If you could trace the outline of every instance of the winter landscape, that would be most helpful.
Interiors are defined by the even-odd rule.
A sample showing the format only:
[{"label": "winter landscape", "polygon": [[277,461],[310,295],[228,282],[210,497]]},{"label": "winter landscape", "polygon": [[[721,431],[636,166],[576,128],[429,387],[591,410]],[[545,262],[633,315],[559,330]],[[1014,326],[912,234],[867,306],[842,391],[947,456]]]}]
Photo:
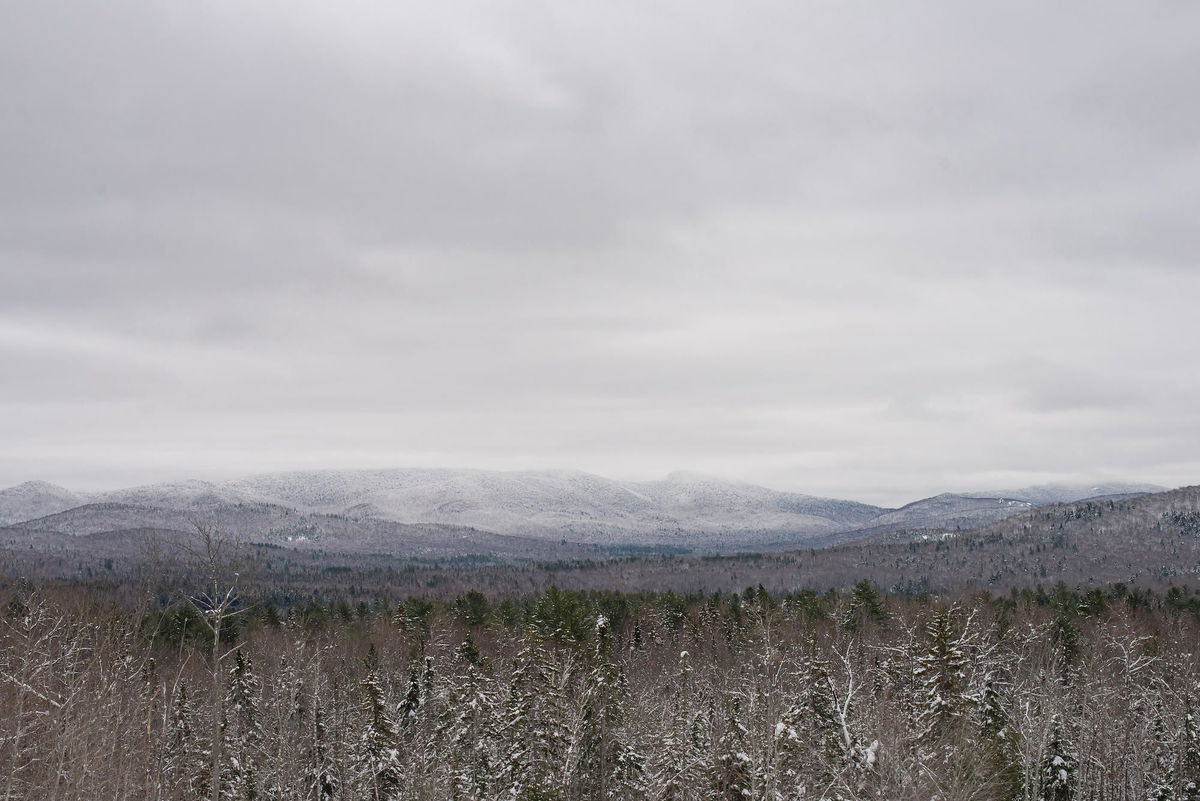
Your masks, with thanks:
[{"label": "winter landscape", "polygon": [[0,801],[1200,801],[1200,103],[1200,5],[1177,0],[890,4],[821,0],[541,2],[534,0],[106,0],[38,0],[0,8]]}]

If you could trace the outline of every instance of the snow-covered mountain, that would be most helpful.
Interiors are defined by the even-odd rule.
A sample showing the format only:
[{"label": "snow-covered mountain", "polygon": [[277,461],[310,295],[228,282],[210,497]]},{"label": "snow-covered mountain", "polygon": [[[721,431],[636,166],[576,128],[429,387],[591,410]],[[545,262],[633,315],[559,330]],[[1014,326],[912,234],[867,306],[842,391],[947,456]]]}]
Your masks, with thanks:
[{"label": "snow-covered mountain", "polygon": [[30,481],[0,491],[0,526],[7,525],[52,514],[70,509],[86,502],[86,498],[67,489],[42,481]]},{"label": "snow-covered mountain", "polygon": [[870,521],[869,528],[873,530],[892,530],[910,528],[974,528],[1009,517],[1032,508],[1036,504],[1014,498],[980,497],[950,493],[944,493],[908,504],[898,509],[887,511]]},{"label": "snow-covered mountain", "polygon": [[[0,491],[0,524],[70,536],[146,528],[181,531],[196,519],[214,520],[248,538],[281,543],[314,543],[356,551],[368,546],[393,553],[426,552],[476,552],[488,542],[514,548],[524,547],[501,536],[533,542],[595,546],[661,546],[723,551],[802,547],[900,529],[978,527],[1040,505],[1096,496],[1123,495],[1160,489],[1142,484],[1031,487],[1003,492],[945,493],[893,509],[784,491],[687,473],[674,473],[660,481],[621,481],[575,470],[505,472],[443,469],[288,472],[253,476],[225,482],[182,481],[84,495],[38,481]],[[444,537],[456,543],[443,549],[437,539]]]},{"label": "snow-covered mountain", "polygon": [[429,522],[474,527],[505,534],[632,541],[748,534],[783,533],[802,538],[858,526],[883,511],[879,507],[768,489],[759,486],[678,473],[656,482],[623,482],[579,471],[382,470],[378,471],[325,471],[264,475],[229,483],[224,487],[251,498],[313,511],[408,523]]},{"label": "snow-covered mountain", "polygon": [[1099,484],[1046,484],[1015,489],[962,493],[962,497],[979,498],[993,498],[1024,501],[1034,505],[1041,505],[1072,502],[1091,498],[1154,493],[1166,491],[1166,487],[1152,484],[1132,483],[1101,483]]}]

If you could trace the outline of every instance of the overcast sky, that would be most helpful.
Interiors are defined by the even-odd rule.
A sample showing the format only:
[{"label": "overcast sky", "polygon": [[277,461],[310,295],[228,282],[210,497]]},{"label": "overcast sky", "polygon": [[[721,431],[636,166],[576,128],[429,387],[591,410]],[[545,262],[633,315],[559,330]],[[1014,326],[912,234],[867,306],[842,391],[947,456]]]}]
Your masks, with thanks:
[{"label": "overcast sky", "polygon": [[38,478],[82,489],[293,468],[402,466],[575,467],[622,478],[649,478],[682,468],[818,494],[897,504],[941,490],[987,489],[1049,481],[1135,479],[1176,486],[1200,480],[1200,5],[1192,2],[697,2],[247,2],[243,0],[0,1],[0,486]]}]

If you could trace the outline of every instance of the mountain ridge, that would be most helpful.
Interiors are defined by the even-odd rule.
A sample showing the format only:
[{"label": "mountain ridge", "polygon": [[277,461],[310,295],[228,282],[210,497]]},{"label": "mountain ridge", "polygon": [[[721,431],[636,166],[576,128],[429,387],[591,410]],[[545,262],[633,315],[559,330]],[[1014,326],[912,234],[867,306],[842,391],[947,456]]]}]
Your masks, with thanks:
[{"label": "mountain ridge", "polygon": [[[403,540],[406,526],[453,533],[466,549],[472,536],[483,542],[491,535],[576,545],[656,546],[721,551],[810,547],[907,528],[973,529],[1045,503],[1081,499],[1089,485],[1046,485],[992,493],[944,493],[893,508],[779,490],[680,470],[653,481],[622,481],[578,470],[497,471],[441,468],[398,468],[369,470],[319,470],[266,473],[224,481],[183,480],[83,494],[45,482],[31,481],[0,491],[0,525],[30,531],[55,514],[54,531],[66,535],[143,527],[177,530],[189,520],[215,519],[249,537],[262,537],[298,526],[314,531],[337,530],[337,541],[354,549],[354,525],[362,529],[364,539],[390,552],[408,552],[413,544]],[[1091,487],[1109,494],[1142,492],[1154,485],[1108,483]],[[402,538],[390,544],[380,532],[387,530]]]}]

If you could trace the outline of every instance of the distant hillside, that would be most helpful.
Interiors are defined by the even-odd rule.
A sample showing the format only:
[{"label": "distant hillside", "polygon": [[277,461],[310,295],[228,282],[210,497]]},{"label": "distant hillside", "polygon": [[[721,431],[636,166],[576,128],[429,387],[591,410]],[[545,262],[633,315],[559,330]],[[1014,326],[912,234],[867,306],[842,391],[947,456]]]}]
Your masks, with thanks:
[{"label": "distant hillside", "polygon": [[[319,471],[265,475],[227,482],[186,481],[144,486],[87,495],[13,488],[11,502],[0,498],[0,512],[6,524],[25,523],[55,513],[75,510],[69,519],[79,533],[152,525],[178,529],[184,521],[208,517],[224,521],[246,538],[258,538],[270,527],[263,510],[297,518],[309,515],[344,518],[368,531],[374,523],[448,526],[493,534],[590,545],[652,545],[719,550],[793,546],[864,525],[885,510],[879,507],[679,473],[658,482],[622,482],[578,471],[505,472],[413,469],[365,471]],[[372,538],[387,553],[406,553],[403,541],[391,544]],[[118,516],[113,504],[125,509]]]},{"label": "distant hillside", "polygon": [[125,541],[121,532],[159,532],[169,539],[191,530],[196,522],[212,522],[248,542],[295,550],[432,559],[466,556],[508,561],[575,558],[647,551],[705,553],[775,551],[881,538],[899,530],[965,531],[1030,511],[1042,499],[1096,491],[1128,497],[1146,485],[1108,485],[1089,488],[1033,487],[990,498],[972,494],[941,494],[895,510],[683,473],[648,482],[619,481],[578,471],[403,470],[315,471],[262,475],[226,482],[182,481],[87,494],[33,481],[0,492],[0,547],[85,552],[91,546],[82,538],[105,539],[107,553]]},{"label": "distant hillside", "polygon": [[875,534],[907,528],[941,527],[954,530],[974,528],[1015,515],[1032,508],[1034,504],[1024,500],[995,497],[979,497],[947,493],[917,501],[892,511],[886,511],[871,519],[865,527],[855,532],[860,537],[865,534]]},{"label": "distant hillside", "polygon": [[962,493],[962,497],[977,498],[994,498],[1024,501],[1032,505],[1044,505],[1056,503],[1065,503],[1092,498],[1127,495],[1136,495],[1163,492],[1169,488],[1152,484],[1126,483],[1108,483],[1078,485],[1052,484],[1032,486],[1015,489]]},{"label": "distant hillside", "polygon": [[[1070,586],[1086,587],[1124,583],[1134,586],[1200,585],[1200,485],[1159,493],[1036,507],[970,532],[939,529],[897,531],[859,544],[779,553],[701,558],[641,559],[566,569],[555,566],[522,569],[519,577],[531,590],[552,585],[582,589],[671,589],[679,591],[737,591],[760,584],[772,591],[844,589],[865,578],[891,591],[920,594],[980,590],[1005,593],[1010,587],[1051,586],[1061,581]],[[510,578],[503,567],[478,571],[467,579],[485,588],[503,586]],[[439,581],[452,581],[452,574],[443,574]]]},{"label": "distant hillside", "polygon": [[226,485],[240,492],[305,509],[406,522],[438,522],[518,535],[630,542],[669,541],[707,546],[722,538],[747,546],[784,537],[798,543],[814,536],[860,526],[885,510],[869,505],[772,490],[753,485],[676,473],[658,482],[622,482],[578,471],[500,472],[447,470],[391,470],[383,471],[290,473],[255,477]]},{"label": "distant hillside", "polygon": [[41,481],[31,481],[0,491],[0,527],[70,509],[86,502],[83,497],[64,488]]}]

